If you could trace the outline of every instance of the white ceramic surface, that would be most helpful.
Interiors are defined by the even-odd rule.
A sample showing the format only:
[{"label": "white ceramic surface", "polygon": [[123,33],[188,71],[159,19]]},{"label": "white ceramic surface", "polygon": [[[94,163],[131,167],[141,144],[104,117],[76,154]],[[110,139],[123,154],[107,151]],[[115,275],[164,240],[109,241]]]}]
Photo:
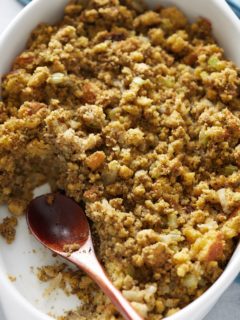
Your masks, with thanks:
[{"label": "white ceramic surface", "polygon": [[[9,248],[0,238],[0,297],[8,320],[48,320],[53,319],[45,314],[50,312],[58,314],[65,310],[77,305],[79,303],[75,297],[66,297],[60,291],[47,298],[42,296],[46,286],[37,280],[31,268],[50,263],[53,259],[47,250],[43,249],[33,238],[27,231],[25,220],[21,219],[17,234],[17,241]],[[149,5],[164,4],[175,4],[188,14],[191,19],[201,16],[206,17],[212,21],[214,32],[219,42],[225,49],[226,55],[233,60],[240,66],[240,23],[223,0],[148,0]],[[64,6],[68,0],[36,0],[21,12],[0,38],[0,76],[9,69],[12,60],[24,47],[27,38],[31,30],[40,22],[54,22],[60,17]],[[240,254],[240,246],[238,246],[228,266],[222,276],[207,292],[194,302],[172,317],[168,318],[170,320],[201,320],[208,312],[237,275],[240,269],[240,261],[238,257]],[[8,214],[6,208],[1,207],[0,212],[0,219]],[[12,283],[8,278],[9,275],[18,277],[16,282]],[[47,187],[44,187],[37,191],[39,193],[45,192]],[[37,253],[33,253],[33,249],[37,249]],[[9,309],[10,301],[12,307]]]}]

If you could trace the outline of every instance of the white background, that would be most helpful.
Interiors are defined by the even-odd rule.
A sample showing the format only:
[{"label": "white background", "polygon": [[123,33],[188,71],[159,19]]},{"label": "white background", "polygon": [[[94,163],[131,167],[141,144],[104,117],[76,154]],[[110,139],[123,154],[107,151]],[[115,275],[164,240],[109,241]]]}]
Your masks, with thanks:
[{"label": "white background", "polygon": [[[238,278],[221,299],[211,313],[207,316],[205,320],[240,320],[240,278]],[[7,25],[21,9],[23,7],[15,0],[0,0],[0,34]],[[1,305],[0,308],[0,320],[6,320],[1,310]],[[50,1],[57,1],[55,0],[47,0]],[[18,320],[25,320],[23,319],[15,319]],[[0,285],[0,291],[1,289],[1,283]],[[187,320],[192,320],[190,319],[184,319]],[[18,31],[21,32],[21,30]],[[11,41],[11,39],[8,40]]]}]

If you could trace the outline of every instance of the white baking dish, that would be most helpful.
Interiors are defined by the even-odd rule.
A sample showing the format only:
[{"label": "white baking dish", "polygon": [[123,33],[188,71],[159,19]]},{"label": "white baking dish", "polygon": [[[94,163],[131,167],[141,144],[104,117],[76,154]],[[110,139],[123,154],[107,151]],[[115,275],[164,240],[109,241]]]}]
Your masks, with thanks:
[{"label": "white baking dish", "polygon": [[[29,269],[30,265],[47,264],[51,258],[49,254],[45,250],[39,251],[39,245],[28,233],[24,218],[22,218],[18,231],[17,240],[10,248],[0,239],[0,298],[8,320],[48,320],[53,319],[46,314],[49,310],[50,303],[55,304],[57,309],[68,308],[75,303],[74,299],[59,296],[56,303],[49,298],[47,299],[40,296],[43,289]],[[151,7],[159,4],[170,5],[174,4],[181,8],[188,16],[191,19],[201,16],[205,17],[212,21],[214,33],[220,44],[225,50],[227,56],[240,66],[240,22],[225,2],[224,0],[148,0],[146,1]],[[68,0],[35,0],[21,12],[2,35],[0,39],[0,76],[9,70],[12,61],[16,56],[24,47],[31,30],[40,22],[48,22],[53,23],[59,19]],[[240,244],[223,274],[208,291],[194,302],[176,314],[168,318],[170,320],[201,320],[209,311],[228,287],[237,275],[240,270]],[[17,276],[17,281],[13,283],[8,278],[9,274]],[[7,213],[6,208],[0,208],[0,218]],[[37,255],[30,253],[34,247],[38,249]],[[40,191],[45,192],[45,188]]]}]

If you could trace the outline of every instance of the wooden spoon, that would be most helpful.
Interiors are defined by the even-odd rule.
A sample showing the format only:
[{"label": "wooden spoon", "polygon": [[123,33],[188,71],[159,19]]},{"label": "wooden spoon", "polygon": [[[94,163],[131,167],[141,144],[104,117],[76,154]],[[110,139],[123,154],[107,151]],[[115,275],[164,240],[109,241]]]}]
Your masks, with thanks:
[{"label": "wooden spoon", "polygon": [[53,193],[40,196],[32,200],[29,205],[26,217],[29,228],[32,233],[44,246],[73,263],[86,272],[99,286],[110,299],[117,309],[126,320],[144,320],[136,312],[131,305],[113,285],[106,275],[102,267],[97,259],[94,251],[90,229],[85,213],[77,203],[71,199],[59,193]]}]

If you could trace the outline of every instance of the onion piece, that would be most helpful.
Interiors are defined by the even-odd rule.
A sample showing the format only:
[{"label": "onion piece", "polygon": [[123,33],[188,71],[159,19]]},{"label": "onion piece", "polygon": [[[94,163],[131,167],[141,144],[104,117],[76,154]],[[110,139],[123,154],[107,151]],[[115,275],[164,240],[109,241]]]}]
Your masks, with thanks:
[{"label": "onion piece", "polygon": [[224,188],[222,188],[217,191],[217,192],[219,199],[221,205],[223,210],[225,213],[229,213],[229,211],[227,203],[226,194],[226,189]]}]

